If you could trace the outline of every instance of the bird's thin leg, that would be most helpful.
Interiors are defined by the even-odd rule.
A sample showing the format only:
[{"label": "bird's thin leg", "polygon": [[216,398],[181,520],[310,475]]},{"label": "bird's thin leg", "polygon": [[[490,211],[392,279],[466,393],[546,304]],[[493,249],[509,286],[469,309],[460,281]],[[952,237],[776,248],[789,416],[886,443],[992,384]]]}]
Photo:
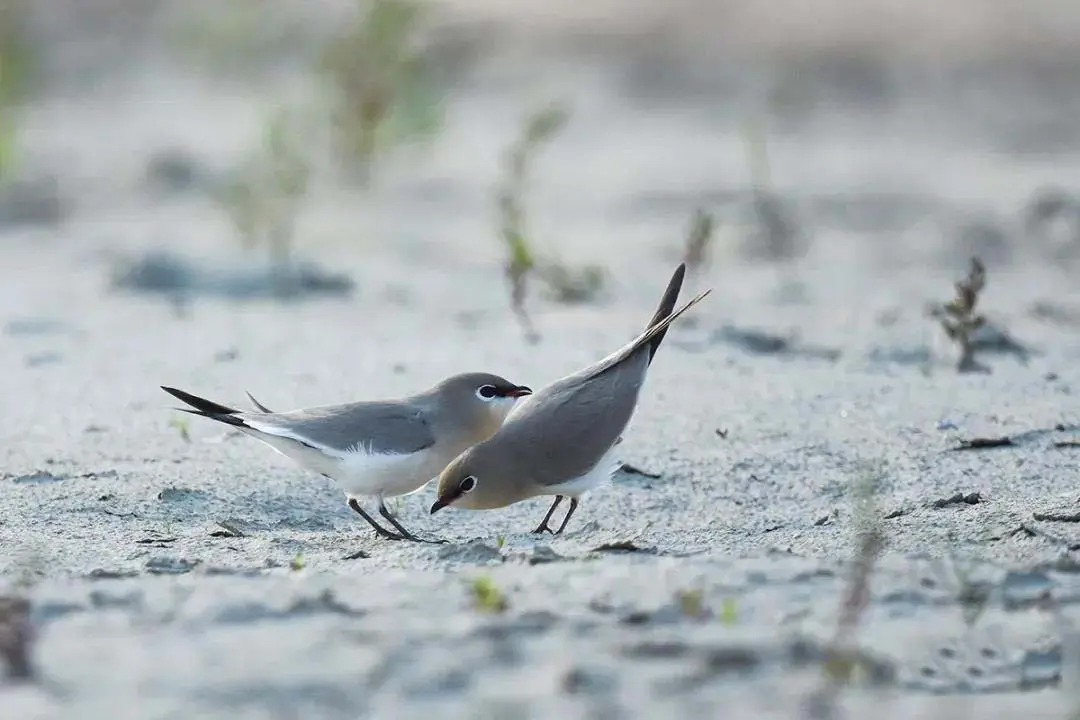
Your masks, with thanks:
[{"label": "bird's thin leg", "polygon": [[531,531],[534,534],[541,534],[545,532],[555,534],[549,526],[548,524],[555,510],[561,502],[564,496],[556,495],[552,505],[550,507],[541,524],[535,529]]},{"label": "bird's thin leg", "polygon": [[353,510],[366,520],[376,532],[378,536],[390,540],[401,540],[405,539],[403,536],[385,529],[381,526],[367,513],[363,509],[355,498],[349,498],[347,504]]},{"label": "bird's thin leg", "polygon": [[575,511],[578,505],[578,498],[571,498],[569,508],[565,517],[557,532],[553,533],[556,535],[561,535]]},{"label": "bird's thin leg", "polygon": [[437,544],[443,544],[449,542],[444,539],[439,539],[431,540],[418,537],[414,535],[406,529],[395,519],[386,506],[384,500],[380,498],[379,505],[379,513],[399,531],[403,539],[409,540],[415,542]]}]

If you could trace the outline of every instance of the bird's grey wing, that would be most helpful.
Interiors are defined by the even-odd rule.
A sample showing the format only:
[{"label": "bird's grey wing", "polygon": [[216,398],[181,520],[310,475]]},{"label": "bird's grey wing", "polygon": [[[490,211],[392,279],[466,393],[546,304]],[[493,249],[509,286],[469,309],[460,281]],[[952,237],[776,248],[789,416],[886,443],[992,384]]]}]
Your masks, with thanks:
[{"label": "bird's grey wing", "polygon": [[583,475],[592,469],[619,439],[634,413],[640,389],[644,381],[649,360],[648,352],[641,352],[634,361],[621,364],[614,371],[601,374],[586,382],[556,388],[532,398],[520,411],[508,418],[499,434],[504,436],[533,482],[542,485],[555,485]]},{"label": "bird's grey wing", "polygon": [[390,454],[407,454],[419,451],[436,444],[431,424],[423,408],[404,402],[362,402],[344,405],[326,406],[280,413],[242,415],[245,423],[257,431],[288,438],[317,449],[340,453],[359,450],[369,453]]}]

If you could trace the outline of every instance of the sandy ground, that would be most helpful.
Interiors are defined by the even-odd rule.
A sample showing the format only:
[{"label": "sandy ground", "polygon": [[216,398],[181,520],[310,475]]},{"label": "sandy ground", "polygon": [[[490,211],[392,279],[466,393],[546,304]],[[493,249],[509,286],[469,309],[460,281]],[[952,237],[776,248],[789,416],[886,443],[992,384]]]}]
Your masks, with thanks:
[{"label": "sandy ground", "polygon": [[[792,271],[745,259],[747,169],[739,122],[755,107],[755,90],[702,88],[700,68],[582,58],[569,52],[543,59],[489,60],[462,82],[449,107],[446,130],[422,162],[388,164],[370,195],[322,186],[301,221],[298,253],[355,279],[352,296],[283,301],[196,296],[183,305],[109,286],[119,258],[164,249],[223,270],[256,266],[260,258],[242,253],[199,179],[225,171],[253,139],[265,94],[258,88],[213,83],[158,60],[90,92],[50,94],[27,110],[24,174],[56,173],[63,218],[32,223],[9,209],[0,227],[0,548],[0,582],[32,598],[38,682],[0,686],[3,718],[309,718],[802,717],[823,676],[822,652],[836,625],[856,550],[855,487],[876,477],[875,514],[887,542],[856,637],[863,671],[840,698],[850,717],[1065,717],[1074,684],[1073,606],[1078,600],[1077,447],[1055,445],[1080,433],[1080,263],[1055,258],[1020,222],[1034,191],[1078,177],[1080,142],[1064,128],[1061,94],[1003,82],[890,96],[888,101],[831,97],[770,131],[771,181],[791,207],[808,250]],[[161,383],[240,405],[246,389],[272,408],[408,394],[458,370],[488,370],[536,387],[591,362],[631,338],[647,319],[681,251],[681,238],[697,205],[711,207],[722,221],[711,264],[684,291],[713,287],[713,295],[672,331],[652,368],[621,459],[658,477],[624,473],[586,498],[563,538],[529,536],[547,505],[538,499],[501,511],[428,514],[431,487],[396,504],[406,526],[453,540],[443,547],[379,542],[328,481],[305,473],[257,442],[195,418],[181,434]],[[543,341],[528,345],[508,308],[491,208],[501,153],[532,106],[554,94],[571,102],[571,124],[537,161],[530,211],[538,246],[571,263],[602,263],[609,279],[598,302],[565,306],[535,293],[531,305]],[[947,301],[973,252],[989,266],[983,310],[1027,352],[979,354],[992,373],[957,375],[943,331],[925,313],[926,303]],[[181,152],[200,170],[190,191],[162,191],[147,180],[146,167],[164,152]],[[482,575],[499,587],[509,606],[502,614],[476,610],[469,588]],[[963,439],[1013,437],[1009,447],[953,452]],[[783,351],[764,352],[748,331],[789,339]],[[679,596],[700,591],[701,618]]]}]

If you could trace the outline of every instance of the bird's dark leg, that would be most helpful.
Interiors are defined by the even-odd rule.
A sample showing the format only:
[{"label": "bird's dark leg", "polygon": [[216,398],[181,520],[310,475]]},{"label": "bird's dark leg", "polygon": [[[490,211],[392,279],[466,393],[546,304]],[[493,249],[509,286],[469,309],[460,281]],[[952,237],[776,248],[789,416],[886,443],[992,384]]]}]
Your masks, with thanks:
[{"label": "bird's dark leg", "polygon": [[401,538],[415,542],[437,544],[443,544],[449,542],[443,539],[429,540],[415,536],[406,529],[395,519],[386,506],[384,500],[380,497],[379,506],[379,513],[401,533]]},{"label": "bird's dark leg", "polygon": [[403,536],[385,529],[381,526],[367,513],[363,509],[355,498],[349,498],[347,502],[348,506],[366,520],[376,532],[378,536],[390,540],[401,540],[405,539]]},{"label": "bird's dark leg", "polygon": [[548,524],[555,510],[561,502],[564,496],[556,495],[552,505],[550,507],[541,524],[536,529],[532,530],[532,534],[541,534],[545,532],[555,534],[549,526]]},{"label": "bird's dark leg", "polygon": [[557,532],[553,533],[556,535],[561,535],[578,506],[578,498],[571,498],[569,508],[565,517]]}]

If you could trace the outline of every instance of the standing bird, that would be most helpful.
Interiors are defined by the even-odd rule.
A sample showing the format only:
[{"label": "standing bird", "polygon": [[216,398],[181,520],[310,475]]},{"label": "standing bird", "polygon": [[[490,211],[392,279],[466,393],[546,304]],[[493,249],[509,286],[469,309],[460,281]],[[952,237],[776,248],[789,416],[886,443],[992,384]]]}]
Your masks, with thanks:
[{"label": "standing bird", "polygon": [[[530,389],[489,373],[468,373],[451,376],[424,392],[400,399],[322,406],[275,413],[248,395],[257,412],[243,412],[164,385],[162,389],[192,407],[178,409],[227,424],[259,440],[303,467],[337,482],[346,495],[348,506],[364,518],[383,539],[429,542],[410,533],[391,515],[384,498],[410,494],[424,487],[451,460],[468,447],[492,435],[501,425],[517,398],[532,394]],[[377,496],[379,512],[398,532],[383,528],[361,507],[358,497]]]},{"label": "standing bird", "polygon": [[670,325],[679,316],[710,293],[708,289],[673,313],[685,274],[685,264],[680,264],[674,273],[658,308],[645,331],[631,342],[595,364],[547,385],[513,409],[493,436],[469,448],[447,465],[439,475],[437,499],[430,509],[431,515],[449,505],[476,510],[500,508],[535,496],[556,496],[548,512],[534,533],[553,532],[547,523],[564,497],[571,499],[569,509],[556,535],[561,534],[577,508],[581,494],[608,480],[620,464],[615,459],[615,450],[631,418],[648,369]]}]

